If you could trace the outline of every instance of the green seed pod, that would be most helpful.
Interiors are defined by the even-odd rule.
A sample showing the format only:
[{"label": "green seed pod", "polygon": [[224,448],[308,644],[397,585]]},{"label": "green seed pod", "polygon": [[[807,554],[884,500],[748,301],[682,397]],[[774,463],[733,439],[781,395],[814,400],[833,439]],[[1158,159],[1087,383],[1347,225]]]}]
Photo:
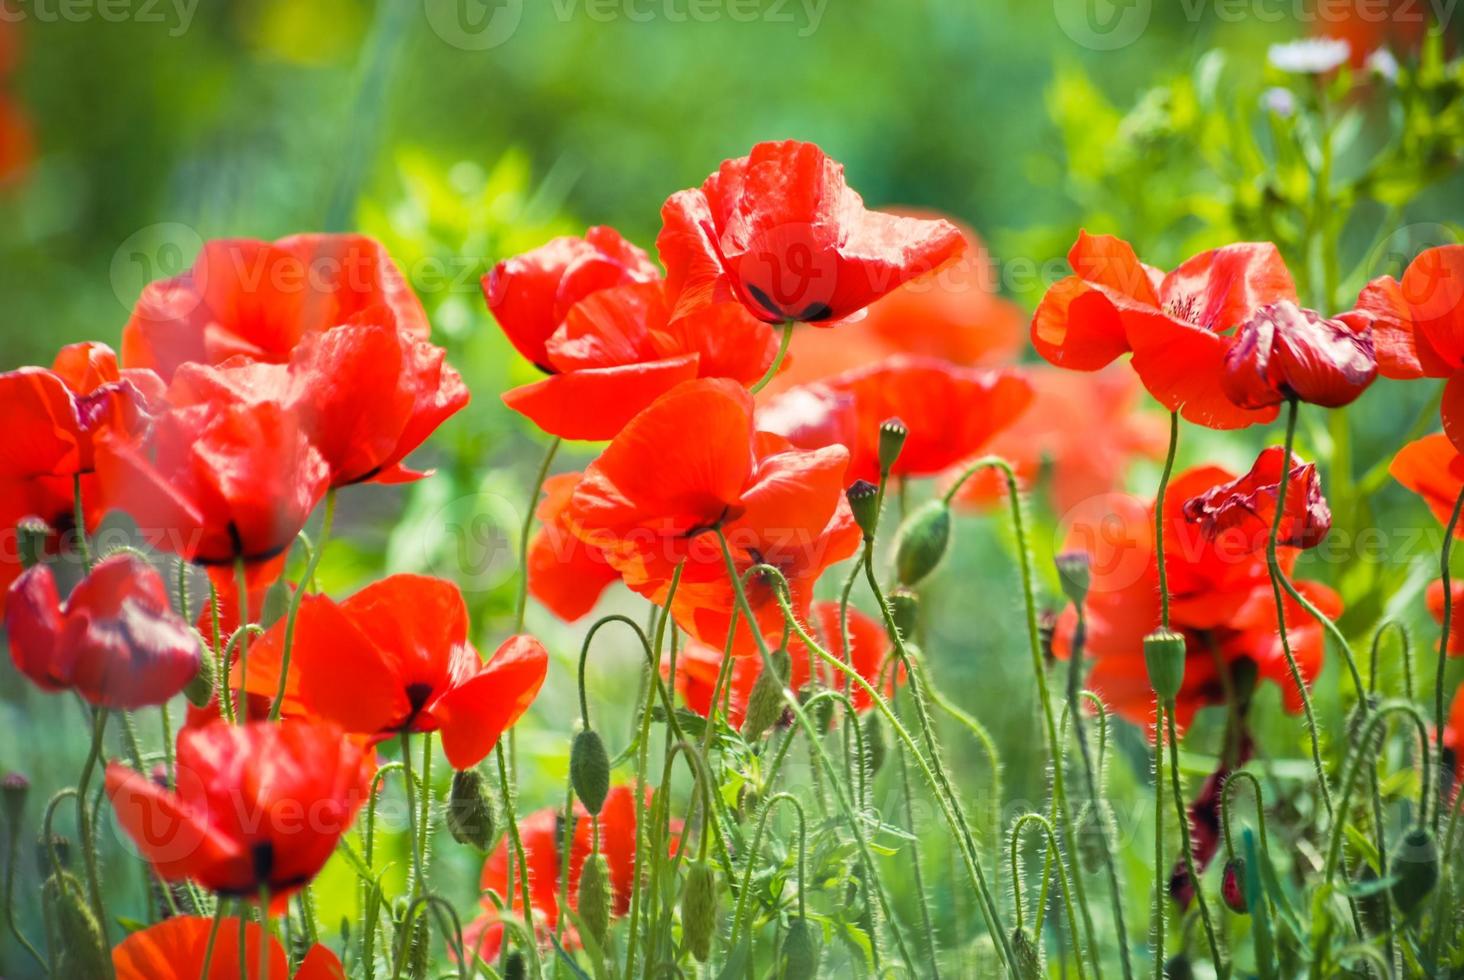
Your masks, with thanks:
[{"label": "green seed pod", "polygon": [[508,955],[504,973],[504,980],[526,980],[526,968],[524,958],[521,952],[514,950]]},{"label": "green seed pod", "polygon": [[1246,915],[1249,911],[1245,889],[1246,869],[1244,858],[1237,856],[1227,862],[1222,872],[1221,895],[1224,904],[1237,915]]},{"label": "green seed pod", "polygon": [[86,900],[82,884],[72,874],[63,871],[48,878],[43,887],[42,899],[52,910],[59,940],[58,977],[104,977],[111,973],[110,954],[105,944],[100,927]]},{"label": "green seed pod", "polygon": [[882,474],[888,474],[897,460],[908,436],[908,428],[899,417],[891,417],[880,424],[878,443],[878,461]]},{"label": "green seed pod", "polygon": [[54,530],[42,520],[36,517],[26,517],[19,521],[16,528],[18,555],[23,569],[28,569],[39,563],[44,555],[47,543]]},{"label": "green seed pod", "polygon": [[475,768],[454,772],[445,810],[445,823],[454,841],[486,851],[492,844],[495,830],[492,803],[482,776]]},{"label": "green seed pod", "polygon": [[[915,641],[919,618],[919,595],[910,589],[898,588],[889,593],[886,600],[891,614],[891,619],[899,633],[898,639],[908,642]],[[897,638],[892,637],[892,642]]]},{"label": "green seed pod", "polygon": [[950,509],[941,497],[927,502],[913,512],[900,527],[896,543],[896,573],[899,584],[906,586],[914,586],[933,572],[941,562],[947,550],[951,535],[951,518]]},{"label": "green seed pod", "polygon": [[1411,915],[1435,887],[1439,877],[1439,854],[1435,838],[1427,828],[1416,827],[1406,833],[1395,850],[1390,865],[1390,873],[1397,879],[1391,887],[1391,893],[1394,903],[1405,916]]},{"label": "green seed pod", "polygon": [[865,480],[857,480],[846,490],[845,495],[856,522],[866,540],[873,538],[879,520],[878,497],[878,486]]},{"label": "green seed pod", "polygon": [[1011,944],[1014,957],[1014,967],[1018,980],[1040,980],[1043,975],[1041,953],[1030,934],[1024,929],[1015,929],[1011,937]]},{"label": "green seed pod", "polygon": [[577,908],[584,925],[597,942],[603,945],[608,934],[610,911],[609,867],[605,857],[597,852],[588,859],[583,868],[578,886],[577,899]]},{"label": "green seed pod", "polygon": [[697,861],[689,867],[682,895],[681,912],[683,940],[694,958],[703,964],[709,959],[712,940],[716,925],[718,884],[715,870],[704,861]]},{"label": "green seed pod", "polygon": [[1186,647],[1184,637],[1176,632],[1160,629],[1144,637],[1143,649],[1152,691],[1166,704],[1173,701],[1182,687],[1185,669]]},{"label": "green seed pod", "polygon": [[786,980],[799,980],[816,976],[821,950],[816,927],[804,918],[794,918],[790,922],[782,947],[782,976]]},{"label": "green seed pod", "polygon": [[1055,563],[1063,593],[1074,606],[1081,607],[1084,603],[1091,585],[1091,568],[1089,555],[1082,552],[1064,552],[1056,556]]},{"label": "green seed pod", "polygon": [[207,707],[213,697],[215,685],[215,675],[213,658],[210,654],[199,657],[198,669],[194,676],[182,690],[191,704],[197,707]]},{"label": "green seed pod", "polygon": [[764,670],[757,678],[748,699],[748,703],[741,729],[743,736],[750,741],[756,740],[782,717],[786,704],[784,697],[785,684],[790,670],[791,658],[786,650],[777,650],[770,655],[774,671]]},{"label": "green seed pod", "polygon": [[870,774],[877,773],[883,765],[887,754],[887,747],[882,723],[876,714],[870,713],[863,719],[866,759]]},{"label": "green seed pod", "polygon": [[570,761],[570,772],[573,789],[590,814],[599,815],[609,790],[610,772],[610,761],[604,742],[594,729],[586,728],[579,732],[573,740]]}]

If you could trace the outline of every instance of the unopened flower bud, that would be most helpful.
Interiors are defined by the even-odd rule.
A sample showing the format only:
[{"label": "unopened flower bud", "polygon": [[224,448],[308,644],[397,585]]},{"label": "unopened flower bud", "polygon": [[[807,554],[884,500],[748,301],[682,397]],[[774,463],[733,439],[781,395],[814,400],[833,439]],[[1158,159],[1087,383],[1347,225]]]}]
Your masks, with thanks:
[{"label": "unopened flower bud", "polygon": [[18,832],[23,820],[24,807],[30,788],[30,782],[22,773],[13,771],[0,778],[0,804],[3,808],[8,830],[11,834]]},{"label": "unopened flower bud", "polygon": [[917,593],[907,588],[896,588],[890,592],[886,598],[892,620],[900,635],[899,639],[905,641],[914,641],[919,619],[919,598]]},{"label": "unopened flower bud", "polygon": [[481,775],[476,769],[467,769],[454,772],[445,812],[445,822],[451,836],[459,843],[486,850],[491,846],[494,834],[494,823],[492,803]]},{"label": "unopened flower bud", "polygon": [[1143,638],[1143,649],[1151,688],[1162,702],[1166,705],[1174,700],[1182,687],[1185,669],[1186,646],[1183,635],[1161,628]]},{"label": "unopened flower bud", "polygon": [[1237,856],[1228,860],[1223,869],[1221,885],[1221,897],[1227,907],[1237,915],[1246,915],[1249,910],[1245,887],[1246,867],[1243,857]]},{"label": "unopened flower bud", "polygon": [[1390,865],[1390,873],[1395,879],[1391,889],[1392,900],[1405,916],[1411,915],[1435,887],[1439,877],[1439,852],[1433,834],[1426,828],[1416,827],[1405,834],[1394,853]]},{"label": "unopened flower bud", "polygon": [[785,682],[790,670],[791,657],[786,650],[777,650],[770,655],[773,671],[765,669],[758,675],[748,699],[748,703],[741,729],[742,735],[750,741],[757,739],[781,718],[786,705],[784,697]]},{"label": "unopened flower bud", "polygon": [[1091,564],[1089,556],[1082,552],[1064,552],[1056,556],[1055,563],[1063,593],[1074,606],[1081,607],[1084,603],[1091,585]]},{"label": "unopened flower bud", "polygon": [[70,840],[62,834],[53,832],[49,837],[43,834],[36,838],[36,862],[42,876],[46,877],[56,872],[64,871],[70,867],[71,859],[71,847]]},{"label": "unopened flower bud", "polygon": [[880,770],[886,758],[887,748],[882,724],[877,714],[871,713],[865,716],[863,723],[866,760],[870,774],[875,774]]},{"label": "unopened flower bud", "polygon": [[525,960],[521,952],[514,950],[508,954],[504,972],[504,980],[525,980],[526,976]]},{"label": "unopened flower bud", "polygon": [[577,908],[584,925],[598,943],[603,944],[608,933],[610,910],[609,870],[607,861],[601,853],[595,853],[586,861],[581,874],[577,895]]},{"label": "unopened flower bud", "polygon": [[950,510],[942,497],[925,502],[899,528],[896,545],[896,574],[900,585],[915,586],[935,570],[947,551],[951,534],[951,517]]},{"label": "unopened flower bud", "polygon": [[879,501],[878,486],[865,480],[856,480],[844,493],[857,524],[867,541],[874,537],[879,518]]},{"label": "unopened flower bud", "polygon": [[880,424],[878,443],[878,460],[881,473],[888,474],[899,457],[908,435],[908,429],[903,421],[897,417],[891,417]]},{"label": "unopened flower bud", "polygon": [[199,657],[198,669],[194,676],[183,688],[183,693],[192,705],[202,708],[207,707],[214,695],[215,681],[214,663],[211,654]]},{"label": "unopened flower bud", "polygon": [[736,812],[740,820],[749,819],[756,811],[761,802],[761,795],[751,782],[743,782],[739,788],[736,800]]},{"label": "unopened flower bud", "polygon": [[49,876],[43,887],[42,901],[52,910],[58,941],[57,975],[67,977],[103,977],[111,974],[111,960],[100,927],[87,902],[81,882],[68,872],[62,871]]},{"label": "unopened flower bud", "polygon": [[687,947],[697,961],[704,964],[709,959],[713,934],[715,930],[717,910],[717,883],[716,872],[709,863],[698,861],[689,866],[682,896],[681,911],[683,939]]},{"label": "unopened flower bud", "polygon": [[791,919],[783,944],[782,953],[782,976],[789,979],[816,976],[821,950],[818,936],[814,925],[802,917]]},{"label": "unopened flower bud", "polygon": [[1012,934],[1011,943],[1014,959],[1013,967],[1018,980],[1041,980],[1043,975],[1040,952],[1030,934],[1024,929],[1015,929]]},{"label": "unopened flower bud", "polygon": [[601,810],[609,790],[610,772],[610,760],[603,740],[594,729],[586,728],[579,732],[573,740],[570,761],[570,772],[573,789],[589,813],[597,815]]},{"label": "unopened flower bud", "polygon": [[47,543],[53,533],[53,529],[43,520],[37,517],[32,516],[23,518],[18,522],[16,528],[18,554],[23,569],[29,569],[40,562],[45,553]]}]

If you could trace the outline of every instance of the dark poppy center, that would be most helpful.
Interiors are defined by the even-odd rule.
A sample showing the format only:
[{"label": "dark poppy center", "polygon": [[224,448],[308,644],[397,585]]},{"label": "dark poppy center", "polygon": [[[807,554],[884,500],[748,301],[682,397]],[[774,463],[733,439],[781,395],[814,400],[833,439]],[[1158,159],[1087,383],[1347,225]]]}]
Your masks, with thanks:
[{"label": "dark poppy center", "polygon": [[410,730],[431,696],[433,689],[432,685],[421,682],[417,682],[407,685],[405,693],[409,703],[409,712],[400,726],[402,730]]},{"label": "dark poppy center", "polygon": [[273,843],[269,841],[263,841],[253,845],[251,853],[255,882],[263,884],[269,882],[273,868],[275,856]]}]

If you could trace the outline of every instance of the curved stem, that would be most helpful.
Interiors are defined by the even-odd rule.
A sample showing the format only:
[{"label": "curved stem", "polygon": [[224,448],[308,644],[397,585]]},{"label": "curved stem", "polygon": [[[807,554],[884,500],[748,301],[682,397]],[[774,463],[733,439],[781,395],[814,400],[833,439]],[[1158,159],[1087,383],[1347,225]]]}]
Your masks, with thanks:
[{"label": "curved stem", "polygon": [[562,442],[561,438],[556,436],[551,440],[539,466],[528,503],[524,520],[521,526],[519,542],[520,565],[519,586],[516,600],[515,623],[514,634],[522,633],[527,609],[528,581],[527,568],[529,544],[538,503],[538,499],[555,456]]},{"label": "curved stem", "polygon": [[[519,829],[512,797],[512,783],[509,776],[501,739],[494,749],[495,759],[498,771],[500,792],[514,858],[519,870],[518,880],[525,921],[529,923],[529,933],[533,934],[533,917],[527,860]],[[526,942],[533,965],[533,977],[541,974],[537,942]]]},{"label": "curved stem", "polygon": [[805,914],[804,893],[807,883],[805,867],[806,845],[806,818],[802,805],[792,793],[780,792],[769,797],[762,805],[744,870],[742,887],[739,892],[732,923],[729,948],[736,949],[741,927],[745,918],[746,899],[752,890],[751,878],[755,860],[760,851],[766,827],[771,813],[778,803],[786,802],[794,808],[797,816],[799,835],[798,877],[799,887],[798,901],[800,918]]},{"label": "curved stem", "polygon": [[[1022,930],[1021,872],[1018,851],[1022,832],[1028,823],[1036,823],[1046,835],[1048,841],[1047,854],[1049,858],[1060,853],[1057,837],[1049,820],[1041,814],[1029,811],[1018,817],[1013,826],[1010,843],[1010,858],[1014,897],[1017,910],[1017,929]],[[1063,895],[1064,906],[1070,935],[1077,936],[1078,927],[1068,873],[1061,860],[1051,862],[1056,869]],[[1078,980],[1084,980],[1085,976],[1081,956],[1075,956],[1074,963]],[[1037,914],[1041,914],[1040,907]]]},{"label": "curved stem", "polygon": [[1252,788],[1262,853],[1269,859],[1269,852],[1262,789],[1259,779],[1251,772],[1244,770],[1235,770],[1229,774],[1221,788],[1221,810],[1223,834],[1228,858],[1235,858],[1231,820],[1232,786],[1242,782],[1248,782]]},{"label": "curved stem", "polygon": [[1399,634],[1400,652],[1404,678],[1404,696],[1409,700],[1413,700],[1413,687],[1411,645],[1411,635],[1406,624],[1396,620],[1387,620],[1378,626],[1374,634],[1371,648],[1369,666],[1369,693],[1375,693],[1378,685],[1379,659],[1380,642],[1384,635],[1391,627]]},{"label": "curved stem", "polygon": [[320,538],[317,546],[311,549],[309,559],[302,578],[290,599],[287,614],[278,685],[268,713],[269,720],[277,721],[280,717],[286,690],[299,610],[308,585],[313,581],[319,563],[324,551],[333,523],[336,504],[336,488],[332,487],[326,493]]},{"label": "curved stem", "polygon": [[1222,977],[1228,975],[1228,965],[1222,953],[1197,868],[1193,856],[1193,845],[1179,768],[1179,744],[1174,718],[1175,710],[1172,698],[1166,708],[1165,717],[1170,746],[1170,772],[1184,861],[1194,892],[1199,913],[1206,935],[1217,974]]},{"label": "curved stem", "polygon": [[782,325],[782,332],[779,347],[774,359],[765,373],[759,380],[750,387],[749,392],[755,395],[765,387],[778,373],[789,349],[795,322],[789,318]]},{"label": "curved stem", "polygon": [[[1443,758],[1446,725],[1445,688],[1445,676],[1453,613],[1453,603],[1450,559],[1453,540],[1464,503],[1464,487],[1461,487],[1446,527],[1441,552],[1440,570],[1443,589],[1443,618],[1435,682],[1435,754],[1438,759]],[[1439,827],[1441,807],[1435,805],[1433,825],[1436,834]]]}]

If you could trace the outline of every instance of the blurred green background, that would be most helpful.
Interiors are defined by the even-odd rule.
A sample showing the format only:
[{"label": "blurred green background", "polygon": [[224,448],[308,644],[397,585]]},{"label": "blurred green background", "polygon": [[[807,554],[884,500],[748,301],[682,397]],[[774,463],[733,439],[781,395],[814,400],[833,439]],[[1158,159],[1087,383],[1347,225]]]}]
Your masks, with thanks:
[{"label": "blurred green background", "polygon": [[[1305,3],[1218,4],[1156,0],[664,0],[242,0],[112,6],[9,1],[19,43],[19,65],[1,83],[34,128],[34,157],[0,192],[0,367],[48,362],[59,344],[86,338],[114,342],[143,283],[185,269],[202,239],[358,228],[383,239],[416,286],[475,399],[422,453],[440,475],[407,490],[363,486],[342,495],[342,518],[320,574],[328,589],[345,592],[384,570],[433,570],[465,584],[483,649],[494,649],[512,617],[515,533],[544,440],[500,406],[498,392],[534,374],[502,339],[483,306],[477,279],[499,258],[602,222],[651,247],[662,201],[761,139],[795,137],[820,142],[870,204],[937,207],[979,230],[1001,264],[1003,290],[1030,308],[1044,285],[1067,272],[1063,257],[1079,226],[1124,235],[1147,261],[1166,267],[1203,248],[1239,238],[1274,237],[1318,306],[1348,302],[1367,277],[1392,270],[1421,246],[1454,239],[1464,214],[1458,112],[1395,104],[1384,81],[1359,74],[1332,122],[1348,129],[1334,181],[1339,277],[1321,299],[1300,214],[1308,194],[1303,123],[1266,117],[1259,97],[1272,84],[1306,95],[1321,87],[1266,66],[1266,45],[1310,33]],[[962,521],[957,556],[930,594],[930,661],[941,684],[995,732],[1007,760],[1007,805],[1042,799],[1044,778],[1008,525],[1000,516]],[[1432,390],[1381,382],[1351,414],[1353,476],[1367,488],[1339,509],[1339,531],[1377,525],[1439,534],[1419,503],[1390,481],[1365,479],[1426,407]],[[529,618],[558,660],[545,694],[519,734],[520,794],[529,810],[562,799],[579,629],[560,625],[535,608]],[[1386,607],[1425,627],[1418,599],[1435,541],[1394,537],[1381,557],[1344,550],[1305,572],[1345,587],[1351,631],[1364,636]],[[5,663],[2,705],[0,769],[31,772],[44,796],[79,766],[84,736],[71,714],[20,682]],[[623,743],[639,677],[633,651],[608,635],[589,672],[613,750]],[[1274,433],[1215,434],[1187,428],[1180,463],[1216,460],[1241,470]],[[974,909],[953,873],[928,881],[943,935],[968,937]],[[1123,729],[1112,774],[1115,801],[1148,778],[1137,730]],[[976,810],[986,806],[983,760],[972,743],[950,731],[950,754]],[[440,863],[468,909],[477,862],[461,848]],[[1303,758],[1300,725],[1276,719],[1265,743],[1279,757]],[[1318,414],[1303,421],[1302,452],[1330,458],[1333,439]],[[1336,663],[1318,687],[1324,722],[1341,719]],[[1056,516],[1037,508],[1039,565],[1054,551]],[[1142,842],[1143,807],[1117,816],[1129,843]],[[941,868],[945,838],[930,810],[929,862]],[[1131,474],[1132,488],[1151,493],[1158,470],[1147,463]],[[555,468],[582,465],[594,447],[568,447]],[[1127,850],[1131,878],[1145,881],[1143,847]],[[1422,147],[1402,138],[1412,125],[1432,126]],[[1141,922],[1146,896],[1134,887],[1131,922]],[[608,604],[640,616],[644,608],[621,596]],[[1257,715],[1278,716],[1272,689]],[[142,887],[116,875],[114,889]]]}]

